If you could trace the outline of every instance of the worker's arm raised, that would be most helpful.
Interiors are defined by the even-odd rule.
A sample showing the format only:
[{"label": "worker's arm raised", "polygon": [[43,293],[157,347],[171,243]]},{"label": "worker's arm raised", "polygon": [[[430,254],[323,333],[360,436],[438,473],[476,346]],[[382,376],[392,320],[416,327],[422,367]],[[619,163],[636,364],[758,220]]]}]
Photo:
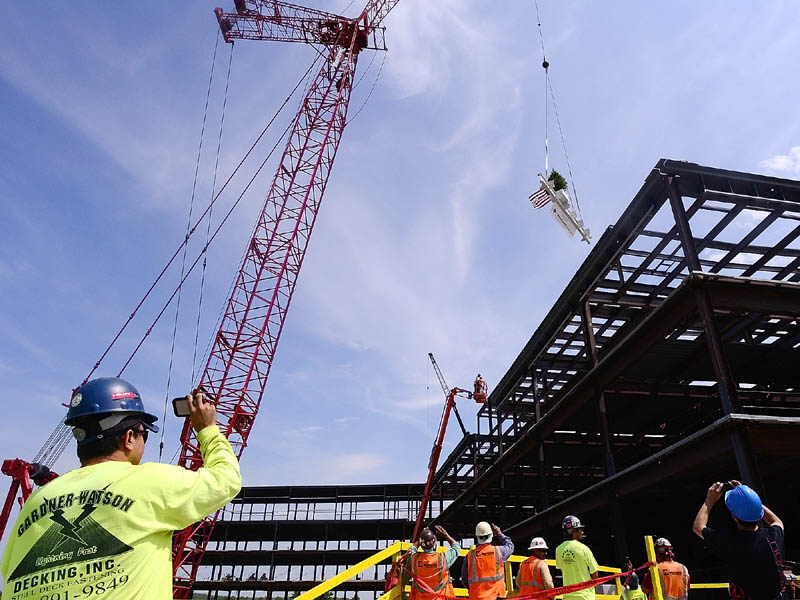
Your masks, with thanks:
[{"label": "worker's arm raised", "polygon": [[764,512],[764,516],[763,519],[767,526],[777,526],[784,530],[784,525],[781,519],[772,511],[766,506],[762,504]]},{"label": "worker's arm raised", "polygon": [[500,553],[503,560],[507,560],[513,554],[514,548],[514,543],[508,536],[504,535],[500,527],[493,523],[491,526],[494,535],[500,539],[501,544],[499,548]]},{"label": "worker's arm raised", "polygon": [[148,496],[154,511],[154,518],[168,529],[181,529],[204,518],[227,504],[241,490],[241,476],[238,462],[230,444],[216,425],[216,410],[212,402],[206,401],[201,392],[188,397],[191,423],[196,431],[204,466],[197,471],[161,464],[146,464],[142,485],[148,487]]},{"label": "worker's arm raised", "polygon": [[437,524],[435,527],[436,532],[445,540],[452,546],[456,542],[443,527]]},{"label": "worker's arm raised", "polygon": [[703,531],[706,527],[711,509],[721,497],[723,486],[722,482],[716,482],[709,487],[705,501],[701,506],[693,522],[692,531],[702,539],[703,537]]}]

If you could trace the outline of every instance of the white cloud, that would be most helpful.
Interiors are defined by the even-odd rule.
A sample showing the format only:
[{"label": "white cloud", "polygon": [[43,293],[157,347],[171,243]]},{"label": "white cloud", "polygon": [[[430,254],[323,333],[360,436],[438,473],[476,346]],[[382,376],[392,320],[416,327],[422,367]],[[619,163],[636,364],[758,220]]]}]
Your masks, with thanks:
[{"label": "white cloud", "polygon": [[375,470],[387,463],[386,457],[382,455],[373,453],[344,453],[321,461],[321,471],[329,475],[321,477],[330,481],[367,480],[378,475]]},{"label": "white cloud", "polygon": [[355,416],[351,416],[349,417],[344,417],[336,418],[335,417],[334,422],[338,424],[345,424],[353,422],[360,420],[360,417]]},{"label": "white cloud", "polygon": [[323,426],[316,425],[312,425],[283,431],[280,433],[285,437],[291,439],[311,439],[315,437],[317,433],[325,429]]},{"label": "white cloud", "polygon": [[791,148],[787,154],[777,154],[770,158],[760,161],[759,166],[766,168],[772,171],[795,175],[800,174],[800,145]]}]

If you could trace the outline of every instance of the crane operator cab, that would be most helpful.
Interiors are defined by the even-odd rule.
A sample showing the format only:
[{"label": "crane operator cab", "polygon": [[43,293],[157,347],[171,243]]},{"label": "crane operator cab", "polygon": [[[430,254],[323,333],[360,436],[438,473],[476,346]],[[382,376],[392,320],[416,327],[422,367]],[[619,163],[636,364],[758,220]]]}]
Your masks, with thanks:
[{"label": "crane operator cab", "polygon": [[487,401],[487,385],[485,381],[479,373],[474,382],[474,388],[473,397],[476,402],[480,404],[485,404]]}]

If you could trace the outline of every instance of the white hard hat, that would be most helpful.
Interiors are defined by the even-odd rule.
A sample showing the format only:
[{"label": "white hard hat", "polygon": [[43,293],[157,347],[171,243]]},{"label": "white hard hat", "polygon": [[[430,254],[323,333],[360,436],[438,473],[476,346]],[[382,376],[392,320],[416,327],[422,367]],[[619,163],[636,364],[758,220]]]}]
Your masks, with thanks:
[{"label": "white hard hat", "polygon": [[537,549],[542,550],[547,550],[548,548],[545,541],[542,537],[534,537],[531,541],[528,550],[533,550]]},{"label": "white hard hat", "polygon": [[672,548],[672,545],[668,539],[661,537],[656,540],[654,545],[656,546],[654,547],[667,547]]},{"label": "white hard hat", "polygon": [[482,521],[477,524],[475,531],[475,535],[478,540],[486,539],[487,538],[491,538],[493,534],[491,526],[488,522]]}]

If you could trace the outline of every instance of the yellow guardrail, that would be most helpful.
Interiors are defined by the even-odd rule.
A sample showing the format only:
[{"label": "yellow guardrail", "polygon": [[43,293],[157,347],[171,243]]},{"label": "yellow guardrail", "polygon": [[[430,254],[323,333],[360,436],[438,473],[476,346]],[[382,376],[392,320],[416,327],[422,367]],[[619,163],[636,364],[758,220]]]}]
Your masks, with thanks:
[{"label": "yellow guardrail", "polygon": [[345,570],[324,582],[299,595],[296,600],[313,600],[331,590],[346,581],[381,562],[399,555],[404,544],[406,548],[410,545],[397,542],[385,549],[377,552],[370,557]]}]

